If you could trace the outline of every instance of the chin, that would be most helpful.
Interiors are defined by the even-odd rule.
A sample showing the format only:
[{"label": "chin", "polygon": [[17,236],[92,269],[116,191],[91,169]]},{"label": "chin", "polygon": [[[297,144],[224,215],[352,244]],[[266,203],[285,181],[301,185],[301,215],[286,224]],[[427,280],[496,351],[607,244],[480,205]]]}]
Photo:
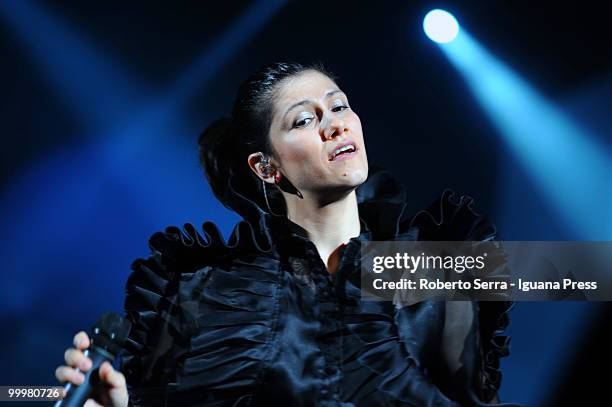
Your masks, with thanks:
[{"label": "chin", "polygon": [[341,173],[341,177],[346,180],[346,182],[352,186],[358,186],[362,184],[367,179],[368,173],[368,169],[366,166],[365,168],[347,169]]}]

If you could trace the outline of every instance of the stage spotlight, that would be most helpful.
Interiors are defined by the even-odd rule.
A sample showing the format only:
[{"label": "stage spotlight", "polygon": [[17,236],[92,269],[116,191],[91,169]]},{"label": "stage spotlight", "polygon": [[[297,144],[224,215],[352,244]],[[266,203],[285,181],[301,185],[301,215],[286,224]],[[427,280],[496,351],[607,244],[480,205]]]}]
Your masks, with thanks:
[{"label": "stage spotlight", "polygon": [[459,31],[459,24],[453,15],[441,9],[435,9],[429,12],[428,12],[423,21],[423,27],[426,34],[430,39],[438,43],[448,43],[452,41],[456,38]]},{"label": "stage spotlight", "polygon": [[[508,185],[514,182],[514,159],[522,165],[551,208],[555,210],[561,224],[573,235],[575,240],[609,240],[612,236],[612,212],[611,207],[612,161],[606,151],[606,147],[598,142],[596,137],[576,122],[554,100],[550,100],[509,66],[490,52],[464,28],[461,34],[453,43],[439,47],[463,77],[476,100],[513,154],[508,156],[509,167],[500,174],[508,174]],[[523,186],[515,185],[514,189],[504,188],[509,199],[500,199],[503,205],[508,204],[501,213],[511,213],[500,228],[507,231],[516,227],[515,217],[525,215],[517,211],[515,202],[510,203],[514,195],[523,193]],[[514,229],[519,233],[523,233],[524,229]]]}]

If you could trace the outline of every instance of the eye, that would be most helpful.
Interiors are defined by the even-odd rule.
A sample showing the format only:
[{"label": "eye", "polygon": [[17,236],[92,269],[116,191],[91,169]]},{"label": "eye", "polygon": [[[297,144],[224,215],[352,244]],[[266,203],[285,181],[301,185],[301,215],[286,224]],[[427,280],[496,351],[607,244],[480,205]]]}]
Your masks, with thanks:
[{"label": "eye", "polygon": [[339,112],[349,108],[346,103],[342,100],[338,99],[339,100],[335,100],[331,108],[331,111],[334,112]]},{"label": "eye", "polygon": [[292,128],[298,128],[307,126],[313,119],[313,117],[309,116],[305,116],[300,118],[294,122]]}]

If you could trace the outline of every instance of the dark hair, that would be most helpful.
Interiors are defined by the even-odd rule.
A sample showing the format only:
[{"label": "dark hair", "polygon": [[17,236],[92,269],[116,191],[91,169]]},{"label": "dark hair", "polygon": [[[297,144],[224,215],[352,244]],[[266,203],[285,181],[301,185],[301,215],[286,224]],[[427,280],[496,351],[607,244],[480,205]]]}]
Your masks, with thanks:
[{"label": "dark hair", "polygon": [[[264,211],[269,211],[263,196],[262,182],[247,165],[247,159],[250,154],[260,151],[267,156],[275,156],[269,138],[269,131],[272,119],[274,97],[279,84],[283,81],[309,70],[314,70],[324,74],[335,81],[335,77],[319,63],[306,66],[298,63],[278,62],[264,66],[251,75],[238,89],[230,118],[217,119],[208,126],[199,137],[199,158],[207,179],[215,196],[228,208],[240,212],[230,201],[230,183],[236,192],[254,202]],[[286,205],[279,190],[273,186],[268,186],[267,191],[270,205],[275,213],[282,211],[286,214]]]}]

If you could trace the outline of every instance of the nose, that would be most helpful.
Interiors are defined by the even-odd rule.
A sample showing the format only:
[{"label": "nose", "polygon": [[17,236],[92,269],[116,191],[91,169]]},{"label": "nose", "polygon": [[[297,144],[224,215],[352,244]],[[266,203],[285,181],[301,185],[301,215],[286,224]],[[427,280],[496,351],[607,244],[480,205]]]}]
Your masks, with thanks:
[{"label": "nose", "polygon": [[323,127],[322,135],[323,141],[331,139],[343,134],[347,130],[345,122],[341,118],[337,117],[333,117],[328,119],[327,125]]}]

